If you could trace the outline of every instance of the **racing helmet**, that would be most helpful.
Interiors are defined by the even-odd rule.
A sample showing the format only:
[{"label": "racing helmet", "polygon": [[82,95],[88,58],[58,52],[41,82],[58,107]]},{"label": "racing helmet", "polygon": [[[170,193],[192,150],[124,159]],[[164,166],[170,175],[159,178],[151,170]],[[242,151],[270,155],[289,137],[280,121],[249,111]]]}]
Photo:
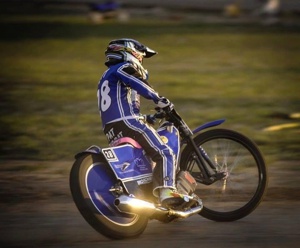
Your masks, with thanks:
[{"label": "racing helmet", "polygon": [[144,69],[142,65],[143,61],[143,58],[149,58],[158,53],[149,48],[136,40],[127,38],[123,38],[110,41],[105,53],[107,60],[104,65],[108,66],[122,62],[126,61],[131,62],[140,74],[143,79],[147,79],[148,75],[148,71]]}]

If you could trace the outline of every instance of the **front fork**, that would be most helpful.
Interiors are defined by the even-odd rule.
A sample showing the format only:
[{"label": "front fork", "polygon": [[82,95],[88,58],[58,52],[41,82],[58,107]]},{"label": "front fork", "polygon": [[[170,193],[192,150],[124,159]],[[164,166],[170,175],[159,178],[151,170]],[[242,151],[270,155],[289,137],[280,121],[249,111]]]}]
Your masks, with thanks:
[{"label": "front fork", "polygon": [[[201,173],[199,176],[195,177],[196,181],[203,184],[208,185],[210,185],[217,181],[222,179],[226,177],[228,173],[224,172],[218,172],[216,167],[209,157],[208,155],[202,147],[198,147],[191,136],[188,136],[188,143],[190,143],[194,149],[195,153],[194,152],[193,158],[195,161]],[[189,171],[193,170],[191,169],[193,168],[188,168]]]}]

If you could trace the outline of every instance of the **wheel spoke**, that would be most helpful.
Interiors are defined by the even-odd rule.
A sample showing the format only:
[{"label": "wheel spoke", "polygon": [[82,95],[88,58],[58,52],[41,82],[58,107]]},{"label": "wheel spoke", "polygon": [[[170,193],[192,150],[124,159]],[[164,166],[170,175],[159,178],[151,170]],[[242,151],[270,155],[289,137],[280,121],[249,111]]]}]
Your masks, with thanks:
[{"label": "wheel spoke", "polygon": [[[246,137],[238,133],[229,130],[221,129],[216,129],[205,132],[199,135],[195,138],[195,142],[202,151],[211,161],[215,168],[215,173],[226,173],[225,177],[208,186],[199,183],[196,190],[196,194],[203,200],[204,205],[204,209],[201,214],[210,219],[223,221],[228,220],[233,220],[241,218],[245,216],[255,209],[261,200],[267,183],[267,173],[263,159],[256,145]],[[193,148],[189,147],[182,153],[181,166],[182,169],[187,168],[196,179],[201,182],[202,174],[195,162]],[[207,168],[211,167],[207,163]]]}]

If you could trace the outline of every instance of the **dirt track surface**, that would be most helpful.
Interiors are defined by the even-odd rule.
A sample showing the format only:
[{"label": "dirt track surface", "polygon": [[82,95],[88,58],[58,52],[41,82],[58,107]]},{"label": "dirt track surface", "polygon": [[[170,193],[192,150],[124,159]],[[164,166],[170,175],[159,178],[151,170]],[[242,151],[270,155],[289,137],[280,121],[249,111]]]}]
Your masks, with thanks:
[{"label": "dirt track surface", "polygon": [[299,247],[300,237],[300,194],[298,162],[280,163],[274,164],[269,170],[270,179],[268,192],[263,202],[253,213],[241,220],[229,223],[219,223],[207,220],[198,215],[172,223],[164,224],[157,221],[150,221],[145,231],[139,238],[119,241],[110,240],[99,234],[90,227],[81,216],[72,201],[69,189],[68,178],[72,162],[60,162],[1,161],[0,173],[0,247],[128,247],[132,246],[137,247],[231,247]]}]

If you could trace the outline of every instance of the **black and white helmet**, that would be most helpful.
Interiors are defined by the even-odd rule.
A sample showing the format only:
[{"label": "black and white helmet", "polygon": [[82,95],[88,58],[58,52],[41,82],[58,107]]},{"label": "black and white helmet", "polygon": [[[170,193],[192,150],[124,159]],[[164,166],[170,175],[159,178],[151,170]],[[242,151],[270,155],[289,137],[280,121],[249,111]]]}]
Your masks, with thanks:
[{"label": "black and white helmet", "polygon": [[149,58],[158,53],[139,42],[133,39],[123,38],[121,39],[112,40],[109,44],[105,52],[107,60],[105,64],[108,66],[125,61],[131,62],[137,69],[141,74],[144,80],[147,76],[147,70],[144,69],[142,65],[143,61],[143,58]]}]

